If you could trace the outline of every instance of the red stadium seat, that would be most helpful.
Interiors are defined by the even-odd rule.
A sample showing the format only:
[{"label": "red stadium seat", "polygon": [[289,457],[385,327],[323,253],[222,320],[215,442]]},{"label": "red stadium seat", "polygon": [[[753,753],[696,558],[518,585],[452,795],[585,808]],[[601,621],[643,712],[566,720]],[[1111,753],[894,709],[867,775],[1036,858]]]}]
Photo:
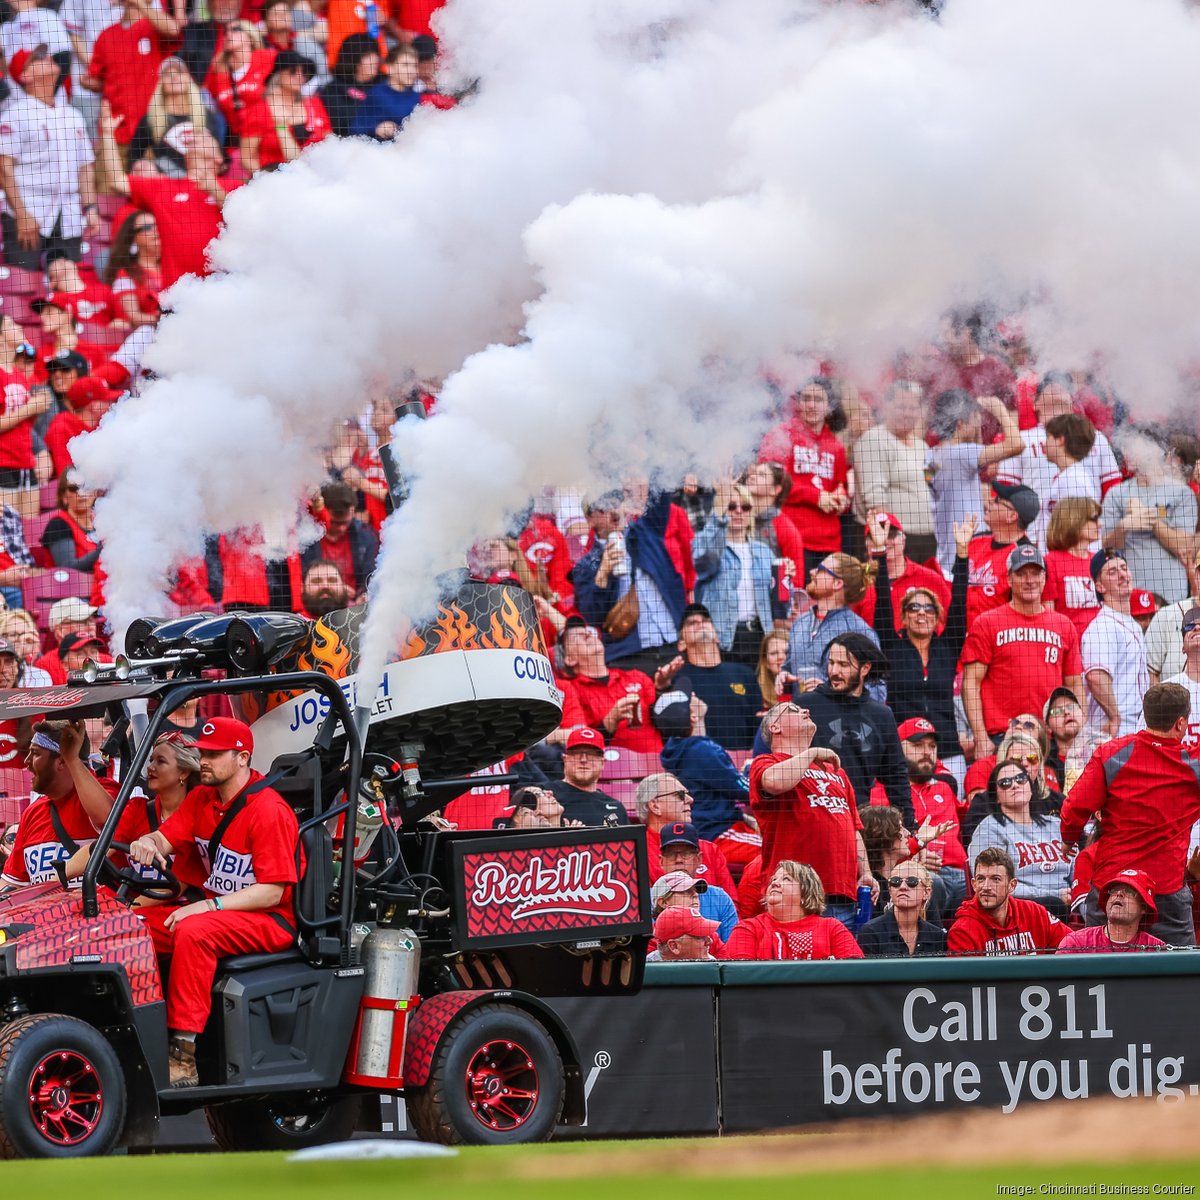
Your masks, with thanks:
[{"label": "red stadium seat", "polygon": [[603,782],[602,790],[622,803],[631,819],[637,820],[636,795],[638,781],[631,779],[618,779]]},{"label": "red stadium seat", "polygon": [[21,326],[38,325],[38,318],[29,305],[29,297],[21,294],[0,294],[0,313],[9,316]]},{"label": "red stadium seat", "polygon": [[637,783],[649,775],[662,770],[658,755],[647,752],[636,752],[616,747],[609,747],[605,752],[601,781],[624,780],[631,780]]},{"label": "red stadium seat", "polygon": [[22,587],[24,606],[37,620],[40,629],[49,629],[49,610],[57,600],[69,597],[89,598],[93,587],[92,574],[65,568],[53,568],[24,581]]},{"label": "red stadium seat", "polygon": [[33,517],[25,519],[23,523],[26,542],[31,551],[35,551],[41,542],[41,538],[49,521],[56,515],[56,510],[44,511]]},{"label": "red stadium seat", "polygon": [[46,283],[44,275],[39,271],[33,271],[10,264],[0,264],[0,293],[25,295],[31,297],[46,295]]},{"label": "red stadium seat", "polygon": [[41,484],[39,491],[40,507],[43,513],[57,510],[57,479]]},{"label": "red stadium seat", "polygon": [[120,347],[129,333],[129,328],[123,329],[92,322],[84,322],[79,327],[81,340],[91,345],[95,345],[107,350],[114,350]]},{"label": "red stadium seat", "polygon": [[7,766],[0,769],[0,798],[26,798],[30,795],[32,788],[32,774],[21,766]]}]

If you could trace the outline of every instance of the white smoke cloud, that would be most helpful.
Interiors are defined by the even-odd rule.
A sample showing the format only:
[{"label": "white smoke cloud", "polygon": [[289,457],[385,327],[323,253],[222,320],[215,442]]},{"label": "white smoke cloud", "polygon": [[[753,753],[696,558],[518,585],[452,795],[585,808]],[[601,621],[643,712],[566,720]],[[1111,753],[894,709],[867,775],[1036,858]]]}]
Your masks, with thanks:
[{"label": "white smoke cloud", "polygon": [[326,144],[232,198],[216,258],[227,275],[180,286],[149,361],[163,378],[112,414],[78,454],[86,474],[110,493],[98,515],[117,622],[155,605],[155,590],[172,559],[195,548],[194,528],[219,529],[294,512],[297,498],[317,481],[330,424],[412,375],[449,375],[434,419],[406,424],[399,439],[413,497],[387,526],[369,633],[372,663],[383,661],[400,613],[418,614],[431,603],[430,581],[548,480],[602,486],[624,475],[709,470],[752,449],[763,423],[760,366],[798,348],[816,348],[865,366],[927,338],[947,304],[988,294],[1003,302],[1034,291],[1049,298],[1026,321],[1045,365],[1078,366],[1099,348],[1129,395],[1164,406],[1195,342],[1181,315],[1200,301],[1198,20],[1179,0],[952,0],[939,23],[906,8],[722,0],[452,1],[442,30],[455,74],[481,78],[480,96],[452,113],[419,111],[396,145]]}]

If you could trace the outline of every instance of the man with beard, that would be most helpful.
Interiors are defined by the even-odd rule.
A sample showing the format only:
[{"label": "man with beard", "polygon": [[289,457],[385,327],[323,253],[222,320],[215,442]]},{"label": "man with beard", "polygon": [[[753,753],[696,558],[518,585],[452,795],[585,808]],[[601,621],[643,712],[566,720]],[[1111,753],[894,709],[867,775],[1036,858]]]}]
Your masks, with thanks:
[{"label": "man with beard", "polygon": [[853,785],[855,806],[869,805],[872,788],[876,781],[882,784],[889,804],[900,812],[907,828],[915,828],[913,805],[906,766],[894,717],[888,706],[872,699],[865,691],[869,675],[885,664],[882,654],[872,640],[861,633],[845,633],[831,641],[827,658],[828,682],[803,695],[803,701],[816,725],[815,744],[837,751],[843,769]]},{"label": "man with beard", "polygon": [[1105,923],[1070,932],[1058,946],[1058,953],[1122,952],[1165,949],[1167,943],[1145,931],[1144,924],[1153,921],[1157,914],[1152,883],[1146,872],[1127,867],[1100,889],[1100,900],[1107,919]]},{"label": "man with beard", "polygon": [[87,765],[89,746],[82,722],[54,721],[37,722],[25,762],[32,775],[32,789],[40,795],[21,817],[15,842],[0,878],[0,892],[56,879],[55,861],[68,858],[79,848],[79,844],[93,839],[108,817],[118,785],[97,779]]},{"label": "man with beard", "polygon": [[947,946],[949,954],[966,955],[1010,956],[1053,951],[1066,935],[1068,928],[1039,903],[1015,897],[1016,875],[1012,859],[1003,848],[992,846],[984,849],[976,859],[973,879],[975,896],[960,906],[958,916],[948,933]]},{"label": "man with beard", "polygon": [[299,614],[314,619],[320,618],[335,610],[346,607],[350,603],[351,593],[336,564],[327,559],[318,559],[308,565],[304,573]]},{"label": "man with beard", "polygon": [[563,780],[554,783],[550,789],[563,807],[563,822],[572,822],[588,826],[612,826],[629,824],[628,813],[622,803],[599,789],[598,784],[604,765],[605,740],[594,728],[583,727],[574,730],[568,737],[563,756]]},{"label": "man with beard", "polygon": [[942,907],[943,917],[951,917],[966,895],[965,872],[967,860],[959,828],[959,804],[954,791],[944,777],[937,777],[938,743],[934,726],[924,717],[908,719],[899,726],[898,733],[907,767],[915,818],[923,826],[930,826],[924,863],[928,870],[937,874],[945,888],[946,897]]}]

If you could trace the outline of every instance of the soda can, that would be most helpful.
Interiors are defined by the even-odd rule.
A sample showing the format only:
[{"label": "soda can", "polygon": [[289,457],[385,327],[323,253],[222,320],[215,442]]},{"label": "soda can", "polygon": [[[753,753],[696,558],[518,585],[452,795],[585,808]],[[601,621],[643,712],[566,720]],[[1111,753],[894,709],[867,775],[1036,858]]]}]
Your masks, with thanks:
[{"label": "soda can", "polygon": [[857,907],[856,928],[860,928],[873,918],[872,890],[869,886],[863,885],[857,888]]},{"label": "soda can", "polygon": [[615,544],[618,548],[618,560],[612,571],[613,576],[623,577],[629,575],[630,571],[628,556],[625,545],[625,540],[622,534],[618,532],[608,534],[607,543],[611,545]]},{"label": "soda can", "polygon": [[776,600],[783,606],[790,606],[793,586],[793,580],[788,568],[788,562],[785,558],[774,559]]}]

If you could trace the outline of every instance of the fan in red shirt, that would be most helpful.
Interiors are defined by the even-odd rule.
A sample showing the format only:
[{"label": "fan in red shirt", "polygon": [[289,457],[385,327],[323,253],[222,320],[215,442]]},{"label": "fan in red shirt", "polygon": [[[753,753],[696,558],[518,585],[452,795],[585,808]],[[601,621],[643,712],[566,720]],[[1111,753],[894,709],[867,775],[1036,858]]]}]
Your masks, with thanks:
[{"label": "fan in red shirt", "polygon": [[219,177],[225,157],[215,139],[205,130],[195,131],[185,153],[186,178],[182,180],[140,175],[126,177],[113,138],[116,120],[106,106],[102,106],[98,129],[97,156],[104,165],[110,191],[129,197],[135,205],[152,213],[157,223],[162,252],[161,285],[165,290],[185,274],[208,275],[207,247],[220,231],[222,206],[228,193],[241,186],[241,181]]},{"label": "fan in red shirt", "polygon": [[106,387],[101,380],[89,375],[72,384],[66,395],[68,409],[56,415],[51,421],[45,435],[46,447],[52,459],[54,473],[57,477],[74,464],[69,445],[72,439],[95,429],[106,411],[122,394]]},{"label": "fan in red shirt", "polygon": [[528,524],[518,539],[518,544],[538,582],[547,589],[551,603],[567,611],[573,602],[573,587],[568,576],[573,565],[566,540],[552,516],[545,513],[533,512]]},{"label": "fan in red shirt", "polygon": [[32,775],[32,789],[40,795],[21,817],[15,842],[0,877],[0,891],[56,880],[55,862],[67,859],[79,849],[79,843],[92,840],[109,815],[117,786],[109,781],[97,779],[87,765],[88,743],[82,722],[53,721],[37,722],[25,762]]},{"label": "fan in red shirt", "polygon": [[36,398],[30,399],[30,383],[24,374],[15,369],[16,350],[24,343],[24,331],[14,319],[6,314],[0,317],[0,490],[9,493],[16,491],[31,493],[28,502],[21,496],[6,496],[7,503],[17,502],[28,510],[22,515],[32,515],[36,510],[36,481],[34,477],[35,460],[32,437],[35,420],[50,409],[53,398],[46,392],[39,392]]},{"label": "fan in red shirt", "polygon": [[948,953],[962,955],[1010,956],[1049,952],[1055,949],[1067,934],[1067,927],[1040,904],[1015,897],[1016,880],[1014,863],[1005,850],[992,846],[983,850],[976,859],[973,877],[975,896],[960,906],[957,917],[948,934],[947,945]]},{"label": "fan in red shirt", "polygon": [[871,886],[873,898],[878,896],[878,884],[871,871],[861,833],[853,786],[834,751],[811,745],[816,729],[807,709],[788,701],[774,706],[763,720],[763,732],[770,751],[755,758],[750,765],[750,803],[763,838],[762,858],[764,875],[771,874],[783,859],[809,862],[816,870],[834,914],[847,923],[855,916],[857,887]]},{"label": "fan in red shirt", "polygon": [[1089,497],[1068,497],[1057,502],[1047,530],[1047,583],[1043,598],[1048,607],[1068,617],[1075,626],[1080,638],[1101,608],[1090,569],[1094,543],[1099,541],[1101,529],[1101,506]]},{"label": "fan in red shirt", "polygon": [[97,38],[81,85],[88,90],[101,93],[119,122],[115,129],[116,140],[122,144],[128,144],[146,111],[159,78],[159,68],[180,33],[180,23],[156,6],[153,0],[124,0],[122,19],[103,30]]},{"label": "fan in red shirt", "polygon": [[[275,790],[261,786],[263,777],[250,768],[254,740],[248,725],[233,718],[213,718],[205,723],[194,745],[201,757],[201,785],[189,792],[182,806],[156,830],[130,844],[130,857],[144,867],[165,866],[167,857],[185,844],[194,843],[208,876],[201,882],[206,899],[167,910],[161,921],[150,917],[162,909],[147,909],[147,925],[161,951],[173,954],[167,990],[167,1019],[171,1034],[171,1082],[174,1087],[196,1084],[195,1039],[205,1026],[211,1007],[211,990],[219,958],[239,953],[284,950],[296,942],[290,893],[298,878],[296,858],[299,825],[290,807]],[[218,827],[233,810],[219,839]]]},{"label": "fan in red shirt", "polygon": [[967,625],[969,629],[981,613],[1006,604],[1011,594],[1008,578],[1008,558],[1015,545],[1031,544],[1024,531],[1036,520],[1041,505],[1035,492],[1026,486],[995,483],[990,489],[984,507],[984,516],[990,532],[972,539],[968,547],[969,579]]},{"label": "fan in red shirt", "polygon": [[[1167,683],[1152,686],[1145,694],[1143,709],[1147,729],[1109,741],[1096,750],[1066,799],[1061,814],[1062,837],[1069,845],[1078,842],[1089,819],[1099,813],[1101,834],[1096,843],[1094,878],[1110,879],[1123,869],[1134,868],[1146,874],[1155,893],[1158,913],[1150,932],[1175,946],[1193,946],[1195,937],[1186,872],[1191,828],[1200,814],[1200,765],[1182,746],[1190,718],[1190,693],[1179,684]],[[1105,922],[1094,885],[1084,905],[1088,926]]]},{"label": "fan in red shirt", "polygon": [[1105,923],[1070,932],[1058,946],[1057,953],[1133,952],[1164,949],[1167,943],[1145,931],[1144,926],[1155,919],[1157,910],[1152,883],[1146,873],[1132,867],[1120,872],[1100,889],[1099,904],[1106,917]]},{"label": "fan in red shirt", "polygon": [[632,751],[659,754],[662,749],[662,740],[650,719],[656,693],[653,681],[640,671],[610,667],[605,663],[604,644],[599,631],[578,617],[569,618],[560,639],[562,661],[566,672],[561,680],[564,696],[562,727],[568,729],[581,725],[600,729],[610,745]]},{"label": "fan in red shirt", "polygon": [[826,908],[826,897],[819,877],[813,867],[791,860],[782,860],[778,865],[766,889],[766,913],[741,921],[731,932],[721,955],[725,959],[800,960],[861,958],[863,954],[855,939],[841,921],[821,915]]},{"label": "fan in red shirt", "polygon": [[322,140],[332,132],[328,116],[320,97],[304,95],[302,89],[315,76],[316,68],[310,59],[291,49],[278,52],[261,99],[247,109],[241,124],[241,160],[246,171],[253,174],[262,169],[271,169],[295,159],[303,149]]},{"label": "fan in red shirt", "polygon": [[833,409],[831,384],[826,379],[813,379],[794,398],[794,411],[791,419],[769,431],[760,447],[759,460],[781,462],[788,471],[791,483],[782,512],[795,524],[804,546],[807,570],[827,554],[841,550],[841,514],[849,509],[847,456],[844,448],[829,425]]},{"label": "fan in red shirt", "polygon": [[107,326],[120,318],[110,288],[91,273],[85,278],[76,263],[65,257],[59,257],[50,261],[47,267],[47,276],[50,287],[50,302],[69,311],[76,322]]},{"label": "fan in red shirt", "polygon": [[261,35],[250,21],[236,20],[226,25],[222,51],[214,58],[204,82],[204,88],[208,91],[225,120],[233,137],[241,137],[244,114],[261,99],[266,81],[273,67],[277,50],[261,48]]},{"label": "fan in red shirt", "polygon": [[1073,691],[1082,702],[1082,666],[1078,635],[1068,617],[1046,610],[1041,601],[1046,579],[1044,559],[1035,546],[1019,543],[1010,553],[1007,565],[1011,599],[1007,605],[983,613],[969,630],[962,657],[963,669],[962,700],[974,737],[974,758],[986,757],[993,749],[991,738],[1006,731],[1009,716],[1016,712],[1041,712],[1052,690],[1063,685]]}]

